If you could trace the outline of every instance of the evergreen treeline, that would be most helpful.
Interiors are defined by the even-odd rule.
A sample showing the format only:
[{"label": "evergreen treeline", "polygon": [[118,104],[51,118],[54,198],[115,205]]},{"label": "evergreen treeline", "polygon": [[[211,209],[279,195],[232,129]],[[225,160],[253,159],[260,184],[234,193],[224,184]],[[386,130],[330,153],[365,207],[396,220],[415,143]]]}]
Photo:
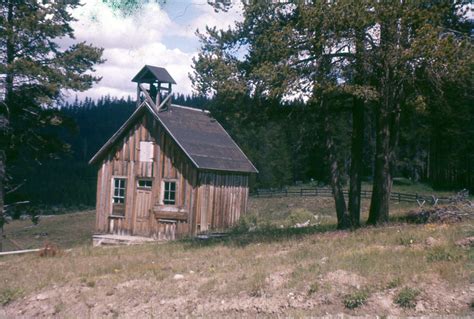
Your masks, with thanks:
[{"label": "evergreen treeline", "polygon": [[[251,187],[276,188],[292,184],[297,181],[308,182],[328,183],[328,175],[321,114],[308,111],[304,103],[296,103],[282,105],[275,102],[255,100],[245,96],[229,105],[218,99],[207,100],[203,97],[176,95],[173,100],[175,104],[211,109],[212,113],[230,133],[259,170]],[[132,113],[136,106],[131,98],[119,99],[106,96],[95,101],[88,98],[63,105],[60,111],[65,118],[69,118],[77,124],[74,128],[60,131],[60,137],[70,145],[70,152],[60,158],[42,161],[41,165],[33,165],[28,168],[22,167],[14,172],[15,181],[27,181],[19,190],[11,195],[8,201],[29,200],[34,204],[57,205],[95,205],[97,167],[88,165],[88,161],[95,153]],[[436,104],[428,105],[430,112],[405,114],[400,124],[408,128],[402,136],[398,150],[399,156],[395,176],[407,178],[415,182],[426,182],[437,188],[448,189],[474,188],[474,177],[471,172],[474,159],[474,144],[472,140],[474,129],[474,110],[469,104],[459,102],[450,114],[437,109]],[[350,155],[350,137],[351,119],[350,106],[342,104],[334,108],[332,132],[337,140],[338,151],[343,168],[343,183],[347,183]],[[373,168],[371,155],[375,146],[374,136],[373,113],[365,115],[370,128],[365,133],[368,142],[364,147],[364,173],[364,179],[370,182]]]}]

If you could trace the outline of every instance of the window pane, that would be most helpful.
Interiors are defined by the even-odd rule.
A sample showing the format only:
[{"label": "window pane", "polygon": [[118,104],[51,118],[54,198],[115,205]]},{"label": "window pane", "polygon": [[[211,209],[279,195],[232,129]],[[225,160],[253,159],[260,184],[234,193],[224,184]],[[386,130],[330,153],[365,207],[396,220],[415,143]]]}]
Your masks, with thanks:
[{"label": "window pane", "polygon": [[126,179],[120,178],[115,178],[114,180],[113,199],[113,203],[122,204],[125,202],[126,190]]},{"label": "window pane", "polygon": [[164,184],[163,203],[172,205],[175,204],[176,194],[176,182],[173,182],[165,181]]},{"label": "window pane", "polygon": [[152,186],[152,181],[150,180],[139,180],[138,183],[138,187],[147,188],[151,188]]}]

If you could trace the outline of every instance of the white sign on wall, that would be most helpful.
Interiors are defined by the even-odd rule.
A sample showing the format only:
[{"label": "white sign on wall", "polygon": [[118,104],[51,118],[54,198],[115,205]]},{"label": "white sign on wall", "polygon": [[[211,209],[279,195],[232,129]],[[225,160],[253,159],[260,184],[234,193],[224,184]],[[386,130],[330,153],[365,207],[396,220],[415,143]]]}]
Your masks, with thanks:
[{"label": "white sign on wall", "polygon": [[139,160],[142,162],[152,162],[153,160],[153,142],[145,141],[141,141],[140,143],[140,147]]}]

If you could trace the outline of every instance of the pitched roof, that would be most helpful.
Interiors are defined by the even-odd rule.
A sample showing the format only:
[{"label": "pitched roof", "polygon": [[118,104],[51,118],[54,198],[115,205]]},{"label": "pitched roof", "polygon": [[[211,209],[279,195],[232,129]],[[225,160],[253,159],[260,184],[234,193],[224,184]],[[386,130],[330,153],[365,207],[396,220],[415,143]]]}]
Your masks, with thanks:
[{"label": "pitched roof", "polygon": [[166,110],[157,113],[145,101],[131,116],[124,124],[94,156],[89,163],[96,163],[131,126],[136,119],[146,110],[152,114],[156,120],[158,120],[169,134],[198,169],[255,173],[259,172],[220,124],[216,120],[212,118],[208,112],[181,106],[173,105]]},{"label": "pitched roof", "polygon": [[160,82],[164,82],[169,83],[176,84],[175,80],[174,80],[165,68],[147,65],[145,65],[135,76],[132,80],[132,82],[148,82],[156,80]]}]

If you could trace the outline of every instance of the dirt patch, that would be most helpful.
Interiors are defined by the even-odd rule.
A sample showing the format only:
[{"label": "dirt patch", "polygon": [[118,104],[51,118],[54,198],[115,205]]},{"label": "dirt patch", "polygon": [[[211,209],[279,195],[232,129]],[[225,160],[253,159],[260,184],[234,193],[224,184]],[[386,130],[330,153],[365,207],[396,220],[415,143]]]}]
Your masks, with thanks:
[{"label": "dirt patch", "polygon": [[356,274],[352,273],[342,270],[337,270],[329,273],[325,276],[324,281],[331,285],[347,287],[353,287],[359,289],[366,284],[366,279]]},{"label": "dirt patch", "polygon": [[290,273],[289,271],[282,271],[280,272],[276,272],[269,275],[265,280],[265,281],[269,288],[273,290],[276,289],[281,288],[288,281],[288,277]]},{"label": "dirt patch", "polygon": [[[122,318],[202,316],[207,317],[253,317],[258,316],[271,317],[294,313],[300,314],[323,315],[338,313],[341,309],[341,303],[338,299],[338,294],[317,293],[311,296],[301,292],[286,292],[282,287],[288,274],[279,272],[271,274],[268,278],[269,293],[259,297],[253,297],[244,292],[228,297],[211,296],[207,294],[199,294],[189,281],[181,293],[171,298],[166,296],[161,289],[156,289],[159,283],[147,280],[133,280],[120,283],[113,287],[98,286],[92,288],[82,284],[58,286],[24,298],[5,307],[5,317],[11,318],[52,317],[77,317],[79,313],[85,317]],[[451,289],[442,283],[435,282],[417,287],[422,292],[414,309],[404,309],[394,305],[393,300],[399,288],[378,291],[372,294],[365,305],[353,311],[346,310],[345,314],[362,315],[367,313],[396,316],[436,314],[449,314],[458,313],[464,309],[465,314],[469,314],[470,291]],[[364,278],[352,273],[340,270],[328,274],[322,280],[331,282],[335,287],[350,287],[355,288],[364,284]]]},{"label": "dirt patch", "polygon": [[375,314],[391,316],[418,316],[439,314],[444,315],[454,314],[461,315],[471,313],[470,304],[473,291],[469,290],[469,286],[454,287],[435,277],[428,280],[424,278],[422,282],[408,282],[403,285],[414,287],[420,291],[415,308],[405,309],[394,304],[393,299],[402,286],[389,289],[385,288],[371,288],[367,304],[353,310],[345,309],[342,303],[343,295],[351,291],[371,287],[367,279],[355,273],[339,269],[320,276],[317,282],[319,287],[308,293],[309,283],[302,288],[286,288],[291,272],[288,268],[268,274],[265,278],[265,292],[260,296],[250,296],[247,291],[240,291],[231,295],[219,293],[221,282],[217,281],[215,288],[202,289],[202,285],[216,280],[212,274],[188,272],[179,280],[175,280],[172,274],[162,279],[150,278],[127,280],[105,276],[96,281],[83,280],[63,285],[55,285],[24,297],[5,306],[0,317],[13,318],[75,317],[79,315],[85,317],[115,318],[170,317],[237,317],[314,316],[324,316],[328,314],[340,314],[342,309],[348,315],[362,316],[366,314]]},{"label": "dirt patch", "polygon": [[474,246],[474,237],[469,237],[456,241],[456,245],[459,246],[466,248]]}]

